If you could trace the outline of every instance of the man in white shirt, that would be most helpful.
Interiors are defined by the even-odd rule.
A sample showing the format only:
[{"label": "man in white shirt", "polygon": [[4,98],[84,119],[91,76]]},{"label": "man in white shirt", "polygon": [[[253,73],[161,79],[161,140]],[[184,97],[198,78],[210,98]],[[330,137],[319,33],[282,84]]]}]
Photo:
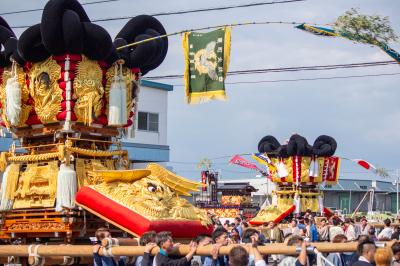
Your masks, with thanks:
[{"label": "man in white shirt", "polygon": [[393,229],[389,226],[391,226],[391,220],[389,219],[385,219],[384,221],[385,227],[378,235],[378,240],[390,240],[393,233]]}]

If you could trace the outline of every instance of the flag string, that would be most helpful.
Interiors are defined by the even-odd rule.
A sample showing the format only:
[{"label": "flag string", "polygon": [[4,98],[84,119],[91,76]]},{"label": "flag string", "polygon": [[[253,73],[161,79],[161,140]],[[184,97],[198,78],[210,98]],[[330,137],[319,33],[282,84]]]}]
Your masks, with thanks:
[{"label": "flag string", "polygon": [[[255,22],[246,22],[238,23],[226,24],[211,26],[203,27],[192,29],[183,30],[171,33],[158,36],[149,38],[139,41],[120,46],[115,49],[119,50],[130,47],[139,45],[148,42],[164,38],[171,36],[178,35],[188,32],[196,31],[213,29],[229,27],[247,26],[252,25],[262,25],[275,24],[288,25],[292,25],[303,24],[299,22],[276,21],[262,21],[258,22],[254,21]],[[319,24],[311,24],[314,25],[321,25]]]}]

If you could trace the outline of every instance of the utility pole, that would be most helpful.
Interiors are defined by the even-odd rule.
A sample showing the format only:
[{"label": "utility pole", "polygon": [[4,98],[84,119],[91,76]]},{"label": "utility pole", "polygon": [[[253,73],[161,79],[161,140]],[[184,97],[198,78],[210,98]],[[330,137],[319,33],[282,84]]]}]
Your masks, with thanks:
[{"label": "utility pole", "polygon": [[396,192],[397,190],[396,195],[396,196],[397,199],[396,199],[397,217],[396,217],[398,220],[399,216],[399,180],[400,178],[399,173],[399,169],[397,169],[396,172],[396,188],[397,186]]}]

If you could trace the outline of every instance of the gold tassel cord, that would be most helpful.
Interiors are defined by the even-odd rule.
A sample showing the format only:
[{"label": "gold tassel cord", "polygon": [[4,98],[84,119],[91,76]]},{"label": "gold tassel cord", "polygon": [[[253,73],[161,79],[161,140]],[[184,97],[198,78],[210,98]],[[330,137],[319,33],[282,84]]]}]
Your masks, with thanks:
[{"label": "gold tassel cord", "polygon": [[224,44],[224,64],[223,68],[224,80],[225,80],[227,74],[230,61],[231,42],[231,31],[232,27],[225,27]]},{"label": "gold tassel cord", "polygon": [[26,155],[14,156],[8,157],[8,159],[7,160],[11,162],[30,162],[43,161],[51,159],[59,158],[60,157],[60,153],[58,152],[55,152],[51,153],[47,153],[32,155]]},{"label": "gold tassel cord", "polygon": [[190,102],[189,96],[190,94],[189,88],[190,86],[189,67],[190,69],[189,50],[189,38],[190,32],[183,33],[182,44],[183,49],[185,66],[184,77],[185,93],[187,101]]},{"label": "gold tassel cord", "polygon": [[68,147],[69,146],[66,147],[68,151],[76,153],[82,155],[97,157],[104,157],[121,156],[126,154],[128,152],[125,150],[105,151],[100,150],[96,150],[86,149],[75,147]]},{"label": "gold tassel cord", "polygon": [[[127,154],[127,151],[125,150],[106,151],[86,149],[75,147],[71,147],[60,145],[57,152],[38,154],[11,156],[7,158],[7,161],[12,162],[33,162],[49,160],[58,158],[59,160],[63,160],[65,157],[64,150],[64,146],[67,151],[82,155],[88,156],[99,157],[104,157],[123,156]],[[1,156],[0,158],[0,167],[1,165]]]}]

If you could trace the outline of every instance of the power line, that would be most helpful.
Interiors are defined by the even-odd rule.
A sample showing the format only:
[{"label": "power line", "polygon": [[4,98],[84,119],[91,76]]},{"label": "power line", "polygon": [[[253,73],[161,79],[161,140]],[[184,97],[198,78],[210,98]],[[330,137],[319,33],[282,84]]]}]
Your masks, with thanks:
[{"label": "power line", "polygon": [[[166,12],[162,12],[151,14],[151,16],[158,17],[158,16],[181,15],[185,14],[202,12],[217,11],[225,10],[230,9],[243,8],[259,6],[265,5],[280,4],[307,1],[305,0],[283,0],[279,1],[267,1],[257,2],[246,4],[236,5],[224,6],[205,8],[194,9],[188,10],[172,11]],[[129,19],[135,17],[133,16],[119,16],[121,17],[100,18],[92,20],[94,22],[108,21],[117,20]]]},{"label": "power line", "polygon": [[[400,75],[400,73],[383,73],[379,74],[375,74],[359,75],[339,76],[326,77],[314,78],[309,78],[289,79],[270,80],[252,81],[231,82],[226,82],[225,84],[235,85],[240,84],[249,84],[268,83],[289,82],[308,81],[325,80],[342,79],[357,78],[370,77],[391,76]],[[172,86],[180,87],[185,86],[182,84],[173,84]]]},{"label": "power line", "polygon": [[[270,1],[266,2],[266,1],[254,3],[238,5],[226,6],[206,8],[187,10],[175,11],[155,13],[149,15],[155,17],[162,16],[175,15],[179,15],[191,13],[202,12],[216,11],[237,8],[245,8],[255,6],[268,5],[284,3],[298,2],[307,1],[305,0],[283,0],[281,1]],[[94,19],[90,21],[94,22],[101,22],[108,21],[123,20],[132,18],[136,16],[137,15],[133,16],[122,16],[118,17],[100,18]],[[12,28],[27,28],[31,26],[29,25],[20,25],[16,26],[12,26]],[[296,22],[296,24],[302,24],[297,22]],[[118,1],[116,0],[109,0],[112,1]],[[294,22],[290,23],[294,25]],[[39,10],[44,10],[42,9],[36,9]],[[37,11],[35,10],[29,10],[32,11]],[[250,24],[254,24],[256,23],[252,23]]]},{"label": "power line", "polygon": [[[0,13],[1,16],[15,14],[27,13],[30,12],[41,11],[44,9],[42,8],[38,8],[36,9],[30,9],[26,10],[12,11],[8,12]],[[83,3],[80,5],[88,5],[104,3],[111,2],[120,1],[118,0],[99,0],[101,1],[97,1],[91,2]]]},{"label": "power line", "polygon": [[[374,62],[368,62],[358,63],[342,64],[326,65],[304,66],[274,68],[252,69],[231,71],[227,73],[228,76],[241,75],[256,74],[269,73],[286,72],[309,71],[329,70],[340,69],[344,69],[366,67],[382,66],[389,65],[394,65],[399,63],[396,61],[378,61]],[[161,79],[176,79],[183,78],[183,75],[179,74],[174,75],[152,76],[145,78],[148,79],[154,80]]]}]

